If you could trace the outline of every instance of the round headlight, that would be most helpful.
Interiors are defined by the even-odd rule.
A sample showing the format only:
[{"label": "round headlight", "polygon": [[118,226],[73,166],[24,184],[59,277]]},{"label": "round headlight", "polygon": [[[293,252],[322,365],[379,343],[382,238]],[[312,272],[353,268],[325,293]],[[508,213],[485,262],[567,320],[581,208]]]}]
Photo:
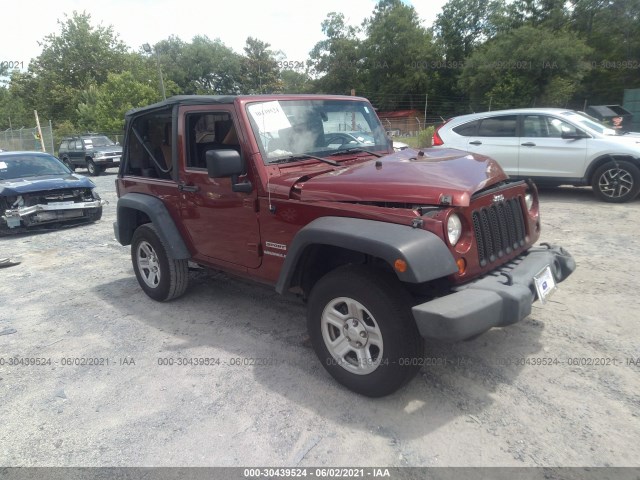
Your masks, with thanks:
[{"label": "round headlight", "polygon": [[531,210],[533,206],[534,198],[532,194],[533,193],[527,192],[525,195],[525,203],[528,210]]},{"label": "round headlight", "polygon": [[457,214],[454,213],[449,216],[447,223],[447,230],[449,243],[454,247],[460,238],[462,231],[462,224],[460,219]]}]

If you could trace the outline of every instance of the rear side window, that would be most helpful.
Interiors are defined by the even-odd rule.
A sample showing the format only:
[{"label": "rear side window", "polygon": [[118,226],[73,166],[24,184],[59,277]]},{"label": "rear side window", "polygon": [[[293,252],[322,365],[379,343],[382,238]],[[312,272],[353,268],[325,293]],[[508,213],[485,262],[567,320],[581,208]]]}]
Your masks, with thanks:
[{"label": "rear side window", "polygon": [[161,111],[154,111],[138,117],[134,120],[128,133],[123,170],[125,175],[130,175],[168,180],[172,180],[173,160],[173,134],[171,108]]},{"label": "rear side window", "polygon": [[478,131],[478,136],[489,137],[515,137],[517,128],[517,115],[507,115],[505,116],[500,116],[488,118],[481,120]]},{"label": "rear side window", "polygon": [[476,121],[469,122],[454,128],[453,129],[454,132],[462,136],[475,136],[477,133],[477,129],[480,121],[476,120]]},{"label": "rear side window", "polygon": [[67,150],[68,148],[68,141],[64,140],[66,141],[62,141],[59,148],[60,151]]}]

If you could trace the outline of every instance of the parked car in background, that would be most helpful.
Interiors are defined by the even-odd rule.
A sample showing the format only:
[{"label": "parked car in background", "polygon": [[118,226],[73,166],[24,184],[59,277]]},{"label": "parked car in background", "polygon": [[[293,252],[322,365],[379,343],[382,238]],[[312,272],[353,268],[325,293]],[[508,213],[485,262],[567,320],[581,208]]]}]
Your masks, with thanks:
[{"label": "parked car in background", "polygon": [[78,167],[87,169],[91,176],[96,176],[103,172],[108,168],[119,166],[122,153],[122,147],[104,135],[98,134],[86,134],[75,136],[67,137],[62,140],[59,148],[58,155],[60,159],[67,167],[73,171]]},{"label": "parked car in background", "polygon": [[95,190],[95,184],[86,177],[74,174],[54,156],[40,152],[1,152],[0,157],[0,234],[17,233],[28,229],[45,225],[65,224],[97,221],[101,218],[103,202]]},{"label": "parked car in background", "polygon": [[[336,132],[325,135],[326,145],[336,148],[342,148],[351,146],[366,147],[367,145],[372,146],[376,144],[373,133],[369,132],[361,132],[354,131],[350,132]],[[408,144],[394,140],[391,136],[391,139],[394,151],[399,151],[410,147]]]},{"label": "parked car in background", "polygon": [[542,186],[553,186],[568,185],[581,186],[590,185],[599,199],[609,202],[626,202],[635,198],[640,191],[640,139],[639,134],[618,132],[584,113],[570,110],[545,108],[537,109],[529,108],[488,112],[461,116],[452,118],[436,129],[433,138],[434,147],[455,148],[490,157],[498,161],[506,173],[513,178],[530,178]]}]

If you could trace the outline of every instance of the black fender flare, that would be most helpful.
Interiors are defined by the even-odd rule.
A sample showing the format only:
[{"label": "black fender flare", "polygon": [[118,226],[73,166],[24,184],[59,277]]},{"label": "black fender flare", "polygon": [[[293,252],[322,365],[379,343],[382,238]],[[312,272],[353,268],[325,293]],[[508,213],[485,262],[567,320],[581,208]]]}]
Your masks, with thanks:
[{"label": "black fender flare", "polygon": [[312,245],[327,245],[345,248],[383,259],[393,268],[395,261],[400,258],[408,264],[405,273],[394,270],[401,282],[420,283],[450,275],[458,271],[454,258],[442,239],[431,232],[410,226],[370,220],[346,217],[330,217],[318,218],[299,230],[288,249],[276,287],[278,293],[284,293],[290,286],[298,264],[306,248]]},{"label": "black fender flare", "polygon": [[114,224],[114,231],[116,238],[121,245],[130,245],[135,230],[138,226],[136,211],[143,212],[155,226],[163,242],[169,249],[168,254],[174,259],[178,260],[192,258],[186,245],[166,207],[160,199],[149,195],[137,193],[128,193],[119,198],[117,204],[117,220]]}]

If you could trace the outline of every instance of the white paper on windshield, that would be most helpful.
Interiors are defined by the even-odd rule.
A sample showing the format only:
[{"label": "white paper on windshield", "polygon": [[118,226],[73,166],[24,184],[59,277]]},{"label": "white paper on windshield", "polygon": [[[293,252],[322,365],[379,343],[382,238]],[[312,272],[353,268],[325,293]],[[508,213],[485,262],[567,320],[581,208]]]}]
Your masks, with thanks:
[{"label": "white paper on windshield", "polygon": [[3,170],[8,168],[6,163],[1,161],[0,162],[0,169],[4,169]]},{"label": "white paper on windshield", "polygon": [[248,109],[256,122],[260,132],[272,132],[291,127],[291,125],[278,100],[259,104],[249,105]]}]

